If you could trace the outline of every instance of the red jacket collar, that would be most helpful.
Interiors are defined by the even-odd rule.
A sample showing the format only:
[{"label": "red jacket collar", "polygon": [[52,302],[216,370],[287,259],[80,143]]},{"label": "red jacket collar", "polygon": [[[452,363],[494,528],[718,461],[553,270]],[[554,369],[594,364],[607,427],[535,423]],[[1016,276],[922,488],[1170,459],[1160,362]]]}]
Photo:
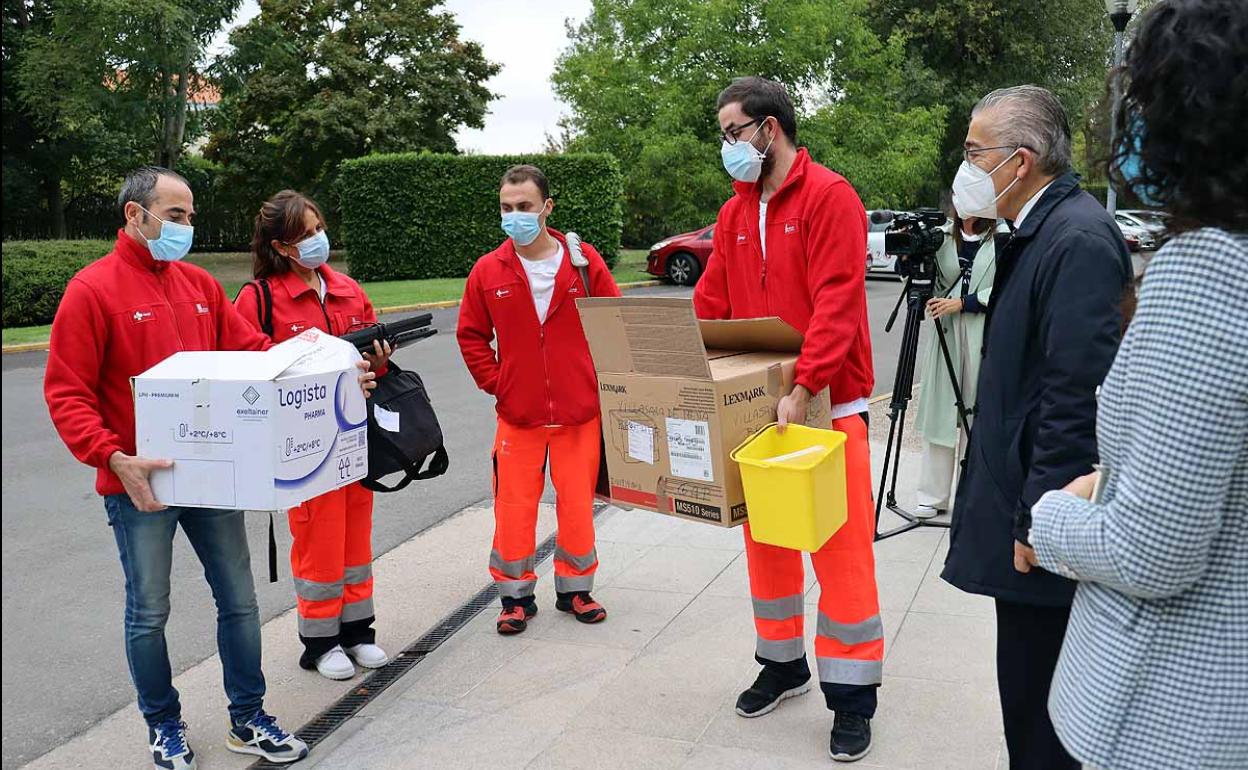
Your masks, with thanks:
[{"label": "red jacket collar", "polygon": [[[349,280],[343,275],[335,271],[326,264],[319,267],[317,271],[325,283],[327,296],[350,297],[355,296],[354,288]],[[295,299],[308,292],[315,292],[314,288],[305,283],[293,270],[289,270],[284,273],[272,277],[270,281],[283,287],[291,298]]]},{"label": "red jacket collar", "polygon": [[[772,197],[772,201],[779,197],[788,187],[797,183],[804,175],[811,161],[808,150],[804,147],[797,149],[797,154],[788,174],[785,179]],[[737,194],[749,200],[756,201],[761,200],[762,182],[748,183],[737,181],[732,184]]]},{"label": "red jacket collar", "polygon": [[[507,238],[494,252],[498,259],[510,267],[521,276],[526,276],[520,260],[522,259],[516,251],[514,243],[511,238]],[[557,284],[566,277],[570,282],[572,266],[569,259],[565,259],[561,265],[557,278]],[[567,241],[564,234],[552,228],[547,228],[548,232],[567,253]]]},{"label": "red jacket collar", "polygon": [[124,228],[119,228],[113,252],[123,261],[130,265],[146,272],[159,273],[167,269],[170,263],[156,260],[152,256],[149,250],[145,244],[131,237],[125,232]]},{"label": "red jacket collar", "polygon": [[[572,283],[574,270],[568,250],[566,238],[563,233],[547,227],[548,232],[561,246],[566,256],[562,261],[555,279],[554,292],[554,299],[548,311],[548,318],[554,313]],[[521,258],[516,251],[514,243],[510,237],[493,253],[527,283],[527,275],[521,262]]]}]

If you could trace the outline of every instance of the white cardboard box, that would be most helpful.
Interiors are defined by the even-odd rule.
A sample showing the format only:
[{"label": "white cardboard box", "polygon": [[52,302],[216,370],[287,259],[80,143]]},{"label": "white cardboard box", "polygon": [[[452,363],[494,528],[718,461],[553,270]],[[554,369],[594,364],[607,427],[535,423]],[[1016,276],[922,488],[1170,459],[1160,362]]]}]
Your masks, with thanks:
[{"label": "white cardboard box", "polygon": [[138,456],[174,460],[173,468],[152,473],[151,484],[156,499],[165,505],[261,510],[285,509],[364,477],[367,473],[367,405],[358,383],[360,356],[352,344],[312,328],[264,352],[197,351],[177,353],[133,379]]}]

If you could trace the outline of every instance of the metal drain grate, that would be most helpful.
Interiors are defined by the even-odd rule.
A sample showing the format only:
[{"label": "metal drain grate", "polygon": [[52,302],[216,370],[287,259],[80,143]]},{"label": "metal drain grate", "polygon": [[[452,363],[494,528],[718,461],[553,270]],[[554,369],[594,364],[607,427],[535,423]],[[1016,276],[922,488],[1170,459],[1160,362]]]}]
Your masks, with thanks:
[{"label": "metal drain grate", "polygon": [[[450,613],[431,629],[396,655],[389,664],[368,674],[363,681],[295,732],[312,750],[321,742],[451,637],[497,598],[497,586],[490,584]],[[538,546],[534,560],[539,564],[553,554],[556,546],[556,535],[552,534]],[[250,765],[250,770],[280,770],[290,766],[261,759]],[[596,503],[594,510],[595,520],[607,506]]]}]

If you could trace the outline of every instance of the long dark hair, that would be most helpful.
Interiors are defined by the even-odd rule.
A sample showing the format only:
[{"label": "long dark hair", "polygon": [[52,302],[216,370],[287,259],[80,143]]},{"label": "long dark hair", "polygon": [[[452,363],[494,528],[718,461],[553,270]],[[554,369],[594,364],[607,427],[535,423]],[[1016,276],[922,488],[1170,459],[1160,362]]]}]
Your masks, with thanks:
[{"label": "long dark hair", "polygon": [[[1125,85],[1123,103],[1118,115],[1109,171],[1114,181],[1144,200],[1154,200],[1171,213],[1175,231],[1211,226],[1232,230],[1248,230],[1248,47],[1248,17],[1243,0],[1161,0],[1144,14],[1122,70],[1115,74]],[[1123,179],[1120,167],[1127,156],[1138,149],[1141,164],[1133,179]]]},{"label": "long dark hair", "polygon": [[305,236],[306,228],[304,222],[307,210],[313,211],[323,227],[324,219],[321,211],[314,201],[302,194],[292,190],[282,190],[264,203],[256,217],[251,248],[253,256],[253,277],[259,280],[286,273],[292,269],[290,260],[273,248],[272,241],[291,243]]}]

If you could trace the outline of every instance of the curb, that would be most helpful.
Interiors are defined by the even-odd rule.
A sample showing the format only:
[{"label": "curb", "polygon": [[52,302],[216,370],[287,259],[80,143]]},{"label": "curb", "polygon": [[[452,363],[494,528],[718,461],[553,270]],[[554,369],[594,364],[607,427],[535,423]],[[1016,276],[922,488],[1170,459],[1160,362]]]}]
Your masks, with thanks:
[{"label": "curb", "polygon": [[[378,308],[374,311],[379,315],[451,308],[459,306],[460,300],[445,301]],[[50,343],[46,342],[27,343],[12,345],[6,345],[0,350],[3,354],[47,351]],[[665,285],[662,280],[636,282],[618,285],[621,291]]]},{"label": "curb", "polygon": [[49,342],[38,342],[34,343],[27,343],[3,346],[3,354],[42,351],[47,351],[49,346]]}]

